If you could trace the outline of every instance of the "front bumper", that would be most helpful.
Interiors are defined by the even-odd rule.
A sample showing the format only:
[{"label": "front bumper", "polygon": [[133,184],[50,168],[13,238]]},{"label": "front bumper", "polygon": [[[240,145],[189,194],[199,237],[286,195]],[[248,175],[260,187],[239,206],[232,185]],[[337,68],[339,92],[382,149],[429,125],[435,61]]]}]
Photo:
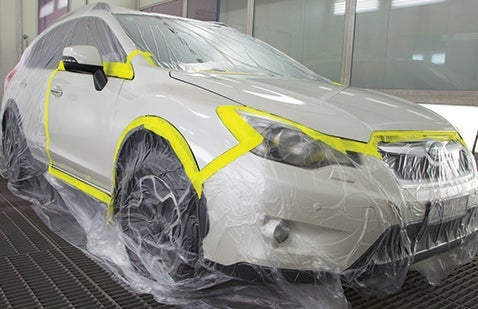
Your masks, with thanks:
[{"label": "front bumper", "polygon": [[[327,271],[313,270],[302,270],[266,267],[243,262],[236,263],[231,265],[224,265],[208,261],[208,266],[218,270],[232,277],[252,282],[273,282],[283,279],[290,283],[308,284],[323,283],[340,278],[343,284],[348,286],[374,288],[381,292],[392,292],[397,289],[383,288],[383,285],[390,281],[399,288],[401,284],[397,281],[397,277],[404,277],[412,265],[442,254],[449,254],[444,258],[455,259],[456,250],[465,250],[469,248],[478,248],[478,205],[469,209],[466,215],[460,218],[437,224],[415,223],[405,227],[393,226],[387,229],[375,242],[355,263],[342,273],[335,273]],[[407,237],[411,242],[411,248],[402,246],[402,237]]]},{"label": "front bumper", "polygon": [[[316,170],[305,170],[266,160],[250,154],[246,154],[213,176],[205,185],[205,194],[208,200],[208,210],[210,229],[203,243],[204,255],[206,259],[223,266],[226,273],[254,265],[252,273],[257,272],[256,265],[262,269],[281,270],[290,277],[302,277],[308,273],[332,273],[357,278],[382,267],[393,269],[404,266],[408,269],[411,263],[448,250],[475,234],[477,228],[476,207],[471,207],[478,205],[478,178],[474,176],[434,185],[409,186],[405,188],[399,185],[388,167],[380,160],[366,157],[360,168],[330,166]],[[428,214],[431,201],[462,195],[469,195],[469,205],[466,215],[452,220],[448,218],[442,222],[428,224]],[[289,238],[283,244],[275,245],[264,237],[263,227],[265,218],[277,218],[286,222],[290,230]]]}]

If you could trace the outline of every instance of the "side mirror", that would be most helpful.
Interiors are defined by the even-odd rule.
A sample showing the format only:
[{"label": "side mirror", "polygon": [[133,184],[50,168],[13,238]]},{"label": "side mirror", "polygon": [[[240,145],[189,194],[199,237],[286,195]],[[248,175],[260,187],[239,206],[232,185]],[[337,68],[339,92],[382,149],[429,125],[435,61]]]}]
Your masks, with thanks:
[{"label": "side mirror", "polygon": [[104,72],[102,58],[95,46],[79,45],[77,46],[72,46],[64,48],[62,60],[66,71],[78,73],[92,74],[95,88],[97,91],[101,91],[107,84],[107,78]]}]

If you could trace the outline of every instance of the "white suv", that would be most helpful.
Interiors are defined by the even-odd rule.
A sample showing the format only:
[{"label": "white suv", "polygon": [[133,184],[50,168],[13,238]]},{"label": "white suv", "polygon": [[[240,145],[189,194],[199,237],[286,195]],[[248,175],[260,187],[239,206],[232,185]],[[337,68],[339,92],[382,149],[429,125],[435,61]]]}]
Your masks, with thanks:
[{"label": "white suv", "polygon": [[439,254],[442,259],[453,260],[457,251],[475,256],[478,225],[478,177],[472,154],[452,125],[437,114],[416,104],[377,92],[347,87],[322,78],[270,46],[223,25],[110,7],[104,4],[94,4],[64,17],[35,40],[7,79],[2,104],[2,142],[10,179],[19,182],[44,171],[84,193],[109,206],[109,219],[118,221],[132,263],[141,273],[161,279],[165,274],[178,281],[194,276],[201,268],[213,266],[235,276],[251,278],[277,269],[292,281],[316,280],[319,273],[339,274],[348,282],[406,272],[410,265]]}]

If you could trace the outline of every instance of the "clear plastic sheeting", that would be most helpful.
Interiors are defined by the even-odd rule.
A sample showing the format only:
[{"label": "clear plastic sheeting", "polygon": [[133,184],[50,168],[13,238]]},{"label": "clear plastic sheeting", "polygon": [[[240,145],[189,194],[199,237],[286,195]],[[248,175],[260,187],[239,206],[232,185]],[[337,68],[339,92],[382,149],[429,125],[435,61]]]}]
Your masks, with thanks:
[{"label": "clear plastic sheeting", "polygon": [[[180,166],[168,148],[161,154],[167,157],[171,168],[165,176],[159,169],[164,167],[149,164],[152,148],[124,148],[135,157],[120,167],[121,190],[128,190],[128,195],[118,194],[119,203],[124,203],[123,210],[107,223],[107,205],[78,191],[46,173],[27,176],[17,179],[10,177],[9,188],[13,193],[33,203],[33,208],[41,219],[56,233],[111,270],[117,278],[139,293],[151,293],[159,302],[205,308],[218,307],[241,307],[253,305],[257,307],[318,308],[347,307],[348,303],[344,295],[339,276],[317,276],[315,284],[295,284],[278,272],[258,268],[253,280],[242,280],[223,272],[202,257],[198,239],[204,236],[206,226],[199,226],[197,222],[199,207],[204,207],[204,201],[195,198]],[[27,148],[23,154],[30,160],[25,160],[22,166],[15,165],[3,169],[4,175],[11,175],[16,170],[30,169],[32,164],[38,164],[31,157]],[[161,204],[160,211],[148,211],[149,207],[155,208]],[[135,169],[133,165],[140,164],[144,169]],[[145,144],[152,142],[149,135]],[[160,145],[165,141],[156,140]]]},{"label": "clear plastic sheeting", "polygon": [[243,73],[265,75],[288,76],[299,78],[317,79],[322,78],[282,53],[256,39],[238,32],[238,31],[220,24],[198,22],[193,20],[188,20],[165,18],[159,15],[141,16],[130,14],[117,14],[116,17],[130,37],[140,49],[150,51],[156,63],[163,67],[192,72],[211,71]]},{"label": "clear plastic sheeting", "polygon": [[[299,271],[268,267],[261,267],[243,263],[228,267],[219,267],[203,257],[201,243],[206,233],[216,232],[202,222],[207,203],[206,197],[198,199],[180,165],[165,141],[145,136],[144,148],[123,148],[129,155],[118,170],[119,192],[116,202],[123,207],[107,225],[107,205],[67,185],[46,173],[23,174],[17,181],[14,175],[18,171],[30,173],[38,163],[31,158],[26,147],[20,159],[22,166],[12,165],[3,172],[10,177],[9,187],[16,195],[32,201],[34,210],[52,230],[83,250],[99,262],[109,267],[117,276],[138,292],[152,293],[159,302],[209,307],[253,305],[259,307],[277,306],[313,308],[348,307],[342,286],[355,287],[363,296],[391,294],[399,289],[411,267],[419,271],[433,284],[438,284],[456,267],[472,260],[477,252],[478,217],[477,208],[466,207],[466,213],[450,214],[457,219],[439,221],[439,210],[430,210],[427,221],[406,225],[399,219],[396,225],[385,221],[385,213],[374,215],[367,213],[356,220],[358,225],[350,229],[350,236],[331,240],[331,236],[324,235],[325,241],[317,235],[327,229],[287,221],[289,231],[297,229],[298,235],[279,236],[275,219],[261,217],[260,213],[251,211],[256,206],[249,203],[252,196],[266,193],[268,184],[258,175],[236,175],[231,179],[226,170],[207,186],[208,198],[224,205],[227,210],[217,220],[223,220],[227,230],[248,230],[267,221],[258,231],[264,239],[271,240],[270,251],[265,257],[272,263],[282,264],[284,253],[276,242],[285,241],[289,246],[301,245],[310,249],[304,256],[295,256],[289,268],[298,267],[313,262],[316,271]],[[368,226],[373,224],[389,226],[386,230],[349,269],[339,272],[340,267],[331,265],[340,263],[341,254],[348,256],[360,245]],[[278,214],[293,211],[282,205],[299,193],[285,190],[276,199],[264,202]],[[344,193],[334,208],[338,216],[351,214],[343,210],[346,200],[358,198],[356,192]],[[236,242],[244,243],[248,250],[254,250],[255,242],[262,241],[236,233]],[[230,188],[221,180],[223,176],[229,178],[235,194],[227,201],[223,199]],[[442,253],[428,257],[427,249],[445,245]],[[168,162],[157,166],[152,159],[158,155]],[[347,243],[347,238],[353,238],[354,248],[339,249]],[[450,202],[445,200],[430,206],[443,209]],[[19,143],[11,144],[6,139],[4,147],[20,147]],[[329,255],[322,255],[323,248],[333,248]],[[362,193],[360,197],[371,201],[367,193]],[[424,260],[412,265],[416,257]],[[312,258],[313,253],[324,258]],[[463,202],[459,201],[456,206],[461,207]],[[326,218],[321,223],[334,219]],[[158,154],[155,149],[163,149]]]},{"label": "clear plastic sheeting", "polygon": [[[354,288],[364,296],[392,294],[400,289],[409,271],[417,270],[432,284],[439,284],[458,266],[472,260],[478,251],[478,174],[475,160],[459,135],[442,118],[420,109],[424,116],[410,131],[397,129],[394,122],[372,122],[357,109],[346,118],[368,128],[380,125],[382,129],[371,130],[369,142],[348,137],[327,134],[288,118],[312,113],[322,102],[306,105],[306,91],[335,91],[319,98],[325,100],[345,89],[312,76],[294,61],[259,43],[274,58],[249,66],[246,58],[263,59],[251,54],[227,51],[220,55],[223,67],[212,66],[213,73],[197,72],[191,75],[206,83],[223,71],[235,71],[215,84],[231,90],[225,95],[173,78],[176,70],[208,64],[212,51],[193,44],[192,34],[200,34],[209,47],[225,48],[206,39],[216,31],[225,37],[234,36],[235,31],[221,26],[146,14],[142,24],[134,21],[142,15],[131,11],[95,4],[67,16],[53,29],[44,33],[32,44],[7,82],[2,105],[2,176],[9,178],[9,187],[15,194],[32,202],[34,210],[53,231],[80,248],[139,293],[151,293],[160,302],[195,307],[261,307],[314,308],[349,307],[343,288]],[[107,82],[103,90],[96,90],[89,72],[70,72],[61,67],[61,50],[91,30],[78,44],[95,46],[106,65],[87,69],[106,70]],[[235,105],[233,84],[241,91],[246,82],[256,82],[248,95],[260,94],[260,100],[275,99],[274,104],[255,103],[265,109]],[[377,102],[382,110],[402,113],[397,99],[392,106],[384,101],[392,98],[367,92],[368,106]],[[282,84],[301,85],[301,101],[290,90],[285,97],[271,81],[278,74]],[[336,107],[323,107],[329,118],[346,114]],[[83,98],[77,111],[66,108],[79,97]],[[360,101],[359,93],[349,88],[344,95]],[[289,117],[280,109],[281,104],[292,104]],[[141,92],[162,90],[142,98]],[[161,41],[163,35],[171,45],[165,47]],[[82,120],[80,131],[71,129]],[[265,111],[272,104],[278,112]],[[113,115],[109,123],[101,117]],[[111,94],[117,102],[104,99]],[[406,102],[407,111],[416,108]],[[45,55],[39,46],[48,46]],[[262,71],[268,77],[254,75]],[[112,37],[109,43],[101,37]],[[157,78],[158,84],[147,84]]]}]

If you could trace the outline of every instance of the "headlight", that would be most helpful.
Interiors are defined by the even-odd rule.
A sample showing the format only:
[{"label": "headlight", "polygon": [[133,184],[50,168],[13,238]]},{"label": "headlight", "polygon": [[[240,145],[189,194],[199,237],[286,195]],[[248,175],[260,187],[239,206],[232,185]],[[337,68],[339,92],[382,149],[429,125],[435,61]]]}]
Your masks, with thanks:
[{"label": "headlight", "polygon": [[251,152],[259,156],[275,161],[303,168],[312,169],[334,164],[347,165],[353,165],[355,160],[357,159],[342,153],[322,142],[314,139],[301,131],[297,128],[281,122],[242,112],[240,112],[241,117],[247,121],[256,131],[264,137],[263,142],[252,150]]}]

